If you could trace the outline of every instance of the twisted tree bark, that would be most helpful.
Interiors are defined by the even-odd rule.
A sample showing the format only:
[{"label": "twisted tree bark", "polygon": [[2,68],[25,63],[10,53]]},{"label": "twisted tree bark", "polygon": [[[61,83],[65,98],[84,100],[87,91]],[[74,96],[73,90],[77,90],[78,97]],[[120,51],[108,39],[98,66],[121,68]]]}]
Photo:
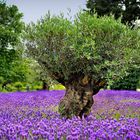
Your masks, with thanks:
[{"label": "twisted tree bark", "polygon": [[86,117],[91,112],[91,108],[94,102],[93,97],[93,95],[97,94],[101,88],[105,85],[105,82],[101,81],[102,82],[96,82],[92,80],[85,76],[84,78],[75,79],[71,82],[66,85],[66,93],[63,99],[60,101],[59,106],[59,111],[61,115],[62,116],[67,118],[71,118],[73,116],[80,116],[82,119],[82,116]]}]

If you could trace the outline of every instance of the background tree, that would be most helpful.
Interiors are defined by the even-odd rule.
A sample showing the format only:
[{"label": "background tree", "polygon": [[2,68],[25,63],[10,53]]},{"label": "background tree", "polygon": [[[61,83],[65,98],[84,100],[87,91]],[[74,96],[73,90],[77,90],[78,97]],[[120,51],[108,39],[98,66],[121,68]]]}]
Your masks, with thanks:
[{"label": "background tree", "polygon": [[61,101],[59,105],[59,111],[62,116],[70,117],[74,115],[78,116],[87,115],[90,111],[90,109],[93,103],[93,95],[97,94],[100,89],[103,88],[110,79],[122,77],[126,72],[128,66],[137,61],[133,56],[134,50],[138,49],[140,41],[140,36],[138,36],[137,30],[132,30],[128,27],[122,24],[119,20],[115,21],[113,17],[106,17],[97,18],[97,16],[92,16],[87,13],[80,13],[75,19],[73,23],[67,19],[62,16],[52,16],[48,14],[42,19],[35,24],[33,23],[27,26],[26,31],[26,36],[25,43],[28,49],[28,54],[34,58],[48,73],[52,78],[56,80],[62,84],[66,87],[66,93],[64,97]]},{"label": "background tree", "polygon": [[23,22],[21,21],[22,15],[18,10],[18,8],[17,7],[13,5],[14,6],[7,6],[5,2],[0,2],[0,76],[4,78],[6,80],[10,79],[11,75],[11,73],[13,66],[13,62],[19,58],[19,55],[17,49],[16,51],[16,47],[20,41],[21,37],[21,35],[24,25],[23,27]]},{"label": "background tree", "polygon": [[115,81],[113,81],[113,82],[110,86],[111,89],[117,89],[115,90],[123,89],[128,90],[132,89],[130,90],[135,90],[139,87],[138,83],[139,85],[140,77],[140,68],[138,68],[132,67],[131,69],[130,67],[128,72],[130,73],[126,76],[122,77],[123,78]]},{"label": "background tree", "polygon": [[100,17],[101,16],[113,14],[115,17],[115,19],[118,19],[121,15],[122,17],[122,23],[127,24],[133,27],[134,27],[134,24],[136,20],[140,19],[140,1],[138,0],[88,0],[86,5],[88,9],[87,11],[88,11],[92,14],[93,14],[97,13]]}]

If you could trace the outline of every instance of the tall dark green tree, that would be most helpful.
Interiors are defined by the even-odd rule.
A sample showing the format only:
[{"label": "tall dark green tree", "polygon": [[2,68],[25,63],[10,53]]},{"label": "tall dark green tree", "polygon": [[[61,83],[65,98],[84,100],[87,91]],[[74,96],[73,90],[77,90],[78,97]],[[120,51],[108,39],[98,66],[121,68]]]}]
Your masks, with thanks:
[{"label": "tall dark green tree", "polygon": [[11,73],[12,65],[13,61],[19,57],[15,46],[17,46],[20,41],[21,37],[21,33],[23,29],[23,22],[21,21],[22,15],[23,17],[22,13],[19,12],[17,7],[15,5],[9,6],[7,6],[5,2],[0,2],[0,76],[4,78],[5,80],[9,79]]},{"label": "tall dark green tree", "polygon": [[86,5],[88,10],[91,14],[95,14],[95,12],[100,16],[108,15],[113,14],[114,14],[114,15],[116,19],[120,17],[121,15],[122,17],[122,23],[129,23],[127,24],[133,27],[134,26],[134,22],[138,19],[140,19],[140,1],[138,0],[88,0]]}]

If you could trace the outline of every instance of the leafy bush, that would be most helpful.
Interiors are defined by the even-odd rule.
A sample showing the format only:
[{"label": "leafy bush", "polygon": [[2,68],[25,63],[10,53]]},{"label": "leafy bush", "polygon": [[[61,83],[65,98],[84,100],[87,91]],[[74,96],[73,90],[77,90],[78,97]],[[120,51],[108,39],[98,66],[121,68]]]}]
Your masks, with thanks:
[{"label": "leafy bush", "polygon": [[110,87],[112,89],[117,89],[117,90],[121,89],[132,90],[136,90],[137,89],[139,85],[140,73],[140,69],[133,68],[129,70],[129,74],[128,75],[123,77],[123,79],[118,80],[113,83]]},{"label": "leafy bush", "polygon": [[65,90],[65,87],[64,86],[60,84],[55,84],[57,85],[53,85],[49,88],[52,90]]},{"label": "leafy bush", "polygon": [[3,92],[7,92],[5,91],[10,92],[16,91],[16,88],[10,84],[8,84]]},{"label": "leafy bush", "polygon": [[0,84],[2,84],[4,80],[4,78],[0,76]]},{"label": "leafy bush", "polygon": [[14,88],[15,86],[19,92],[21,90],[23,86],[21,82],[17,82],[14,84]]},{"label": "leafy bush", "polygon": [[40,85],[35,85],[34,87],[33,85],[33,90],[41,90],[42,88],[42,86]]},{"label": "leafy bush", "polygon": [[139,79],[139,83],[138,81],[137,89],[140,89],[140,77]]}]

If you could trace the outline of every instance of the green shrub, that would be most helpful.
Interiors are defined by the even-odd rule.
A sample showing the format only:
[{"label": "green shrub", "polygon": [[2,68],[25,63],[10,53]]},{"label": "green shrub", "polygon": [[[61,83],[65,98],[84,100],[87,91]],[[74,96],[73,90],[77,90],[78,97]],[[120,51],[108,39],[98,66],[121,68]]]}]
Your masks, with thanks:
[{"label": "green shrub", "polygon": [[140,89],[140,77],[139,79],[139,83],[138,81],[137,89]]},{"label": "green shrub", "polygon": [[2,85],[0,83],[0,93],[2,90]]},{"label": "green shrub", "polygon": [[113,83],[110,87],[111,89],[115,89],[120,90],[118,89],[132,90],[136,90],[139,86],[140,73],[140,69],[136,68],[138,69],[134,68],[132,68],[129,70],[129,74],[128,75],[123,77],[123,79],[118,80],[114,82]]},{"label": "green shrub", "polygon": [[5,89],[5,91],[10,92],[12,92],[16,90],[15,87],[10,84],[8,84]]},{"label": "green shrub", "polygon": [[20,82],[15,82],[14,87],[16,87],[19,92],[23,87],[22,83]]},{"label": "green shrub", "polygon": [[52,90],[65,90],[65,87],[64,86],[60,84],[55,84],[57,85],[53,85],[49,88]]},{"label": "green shrub", "polygon": [[42,86],[40,85],[35,85],[33,88],[33,90],[41,90],[42,88]]},{"label": "green shrub", "polygon": [[0,83],[1,85],[4,81],[4,78],[0,76]]}]

